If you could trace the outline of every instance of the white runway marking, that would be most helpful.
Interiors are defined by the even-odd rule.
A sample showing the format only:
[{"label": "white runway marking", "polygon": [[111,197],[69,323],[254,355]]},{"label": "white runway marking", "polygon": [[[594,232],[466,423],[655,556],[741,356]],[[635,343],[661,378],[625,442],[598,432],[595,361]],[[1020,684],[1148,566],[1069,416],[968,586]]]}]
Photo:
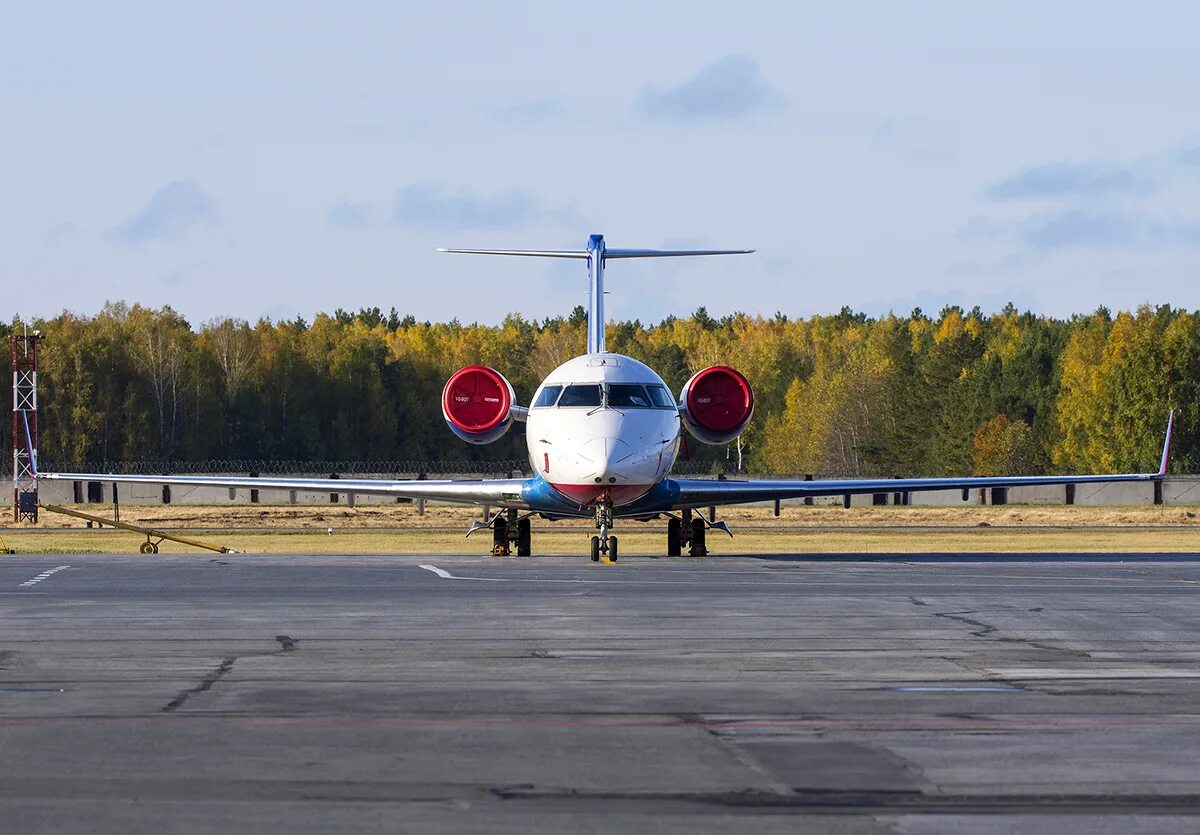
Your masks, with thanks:
[{"label": "white runway marking", "polygon": [[433,565],[421,564],[419,568],[432,572],[441,578],[452,580],[467,580],[493,582],[509,582],[508,578],[489,578],[456,576],[445,570]]},{"label": "white runway marking", "polygon": [[992,692],[1015,693],[1027,692],[1019,688],[1011,687],[983,686],[907,686],[891,688],[899,692],[934,693]]},{"label": "white runway marking", "polygon": [[30,587],[39,583],[47,579],[54,574],[71,567],[68,565],[62,565],[46,571],[20,584],[23,587]]},{"label": "white runway marking", "polygon": [[[698,572],[692,580],[685,574],[667,579],[608,580],[588,577],[565,578],[530,577],[516,576],[505,578],[463,576],[455,575],[436,566],[422,564],[417,567],[433,572],[443,579],[544,584],[640,585],[645,586],[704,586],[713,574],[720,573],[729,576],[763,576],[762,574],[727,571],[704,574]],[[721,584],[728,586],[765,587],[800,587],[808,589],[820,587],[845,587],[851,583],[856,590],[871,589],[881,589],[892,590],[898,593],[911,590],[929,590],[929,581],[924,580],[881,582],[856,582],[852,579],[840,580],[802,580],[794,581],[767,579],[751,581],[728,580],[722,579]],[[1060,588],[1073,582],[1075,578],[1063,577],[1064,583],[1058,584],[1045,581],[1012,587],[1015,590],[1044,591],[1048,588]],[[977,589],[986,586],[986,580],[982,579],[978,582],[966,583],[938,583],[937,591],[955,589]],[[1175,581],[1163,579],[1156,582],[1170,583]],[[1154,578],[1145,578],[1149,583]]]},{"label": "white runway marking", "polygon": [[995,669],[990,671],[1004,678],[1018,680],[1056,680],[1119,679],[1200,679],[1200,671],[1154,667],[1125,666],[1121,667],[1108,667],[1096,666],[1073,668],[1013,668]]},{"label": "white runway marking", "polygon": [[[791,587],[810,589],[825,587],[841,588],[853,583],[855,590],[871,590],[882,588],[902,593],[912,590],[929,588],[929,580],[897,578],[883,582],[883,575],[896,569],[871,571],[869,575],[880,579],[863,582],[853,577],[842,579],[817,579],[789,572],[767,579],[761,566],[743,570],[708,568],[694,572],[668,569],[666,575],[655,571],[654,578],[625,575],[628,579],[603,579],[597,576],[583,577],[553,577],[516,575],[508,577],[459,576],[432,564],[419,564],[419,568],[432,572],[443,579],[465,581],[541,584],[671,586],[686,588],[696,585],[704,586],[716,575],[721,575],[720,583],[725,586],[782,588]],[[1069,589],[1081,580],[1110,583],[1115,579],[1119,582],[1161,583],[1165,589],[1169,584],[1196,581],[1151,577],[1123,577],[1113,578],[1035,575],[1012,575],[1011,579],[1029,579],[1029,583],[1011,589],[1023,591],[1039,591]],[[978,580],[971,582],[937,582],[938,591],[961,589],[977,589],[987,584],[987,578],[980,576]],[[946,575],[969,580],[971,574]],[[753,581],[730,579],[738,577],[756,577]],[[601,566],[584,564],[586,568],[594,571]],[[818,577],[828,577],[827,570],[822,569]],[[1079,584],[1076,588],[1087,589],[1087,585]]]}]

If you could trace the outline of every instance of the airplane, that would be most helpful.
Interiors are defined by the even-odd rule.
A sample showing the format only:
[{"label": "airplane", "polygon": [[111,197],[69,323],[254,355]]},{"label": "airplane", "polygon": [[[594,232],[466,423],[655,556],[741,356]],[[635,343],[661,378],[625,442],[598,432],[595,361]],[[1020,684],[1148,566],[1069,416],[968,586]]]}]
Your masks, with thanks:
[{"label": "airplane", "polygon": [[[685,432],[700,442],[717,445],[732,442],[746,429],[754,409],[754,393],[745,374],[722,364],[698,370],[685,384],[676,400],[656,371],[636,359],[605,350],[604,281],[606,263],[614,260],[750,254],[753,250],[667,250],[607,248],[603,235],[593,234],[583,250],[438,249],[448,253],[585,260],[590,282],[586,352],[554,369],[535,391],[528,407],[519,405],[512,386],[500,371],[479,364],[462,368],[448,379],[440,402],[449,431],[468,444],[494,443],[517,423],[525,423],[531,477],[467,481],[281,478],[67,473],[39,473],[38,480],[102,481],[242,489],[333,492],[472,504],[503,509],[492,518],[474,522],[467,535],[491,528],[494,555],[532,555],[531,519],[593,518],[596,532],[590,543],[590,560],[618,560],[619,540],[613,531],[617,520],[667,519],[666,555],[707,555],[706,535],[711,529],[733,535],[724,521],[714,521],[716,506],[840,495],[847,508],[853,495],[893,492],[960,490],[963,500],[976,488],[1158,481],[1165,477],[1173,424],[1173,411],[1169,417],[1159,470],[1153,473],[788,481],[679,478],[670,476]],[[709,507],[710,519],[695,511]]]}]

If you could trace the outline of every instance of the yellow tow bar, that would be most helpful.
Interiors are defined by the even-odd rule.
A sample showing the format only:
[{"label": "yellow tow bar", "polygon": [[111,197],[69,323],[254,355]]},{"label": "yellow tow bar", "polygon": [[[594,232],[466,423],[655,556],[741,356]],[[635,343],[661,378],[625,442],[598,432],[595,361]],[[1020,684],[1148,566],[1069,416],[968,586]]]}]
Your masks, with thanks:
[{"label": "yellow tow bar", "polygon": [[158,553],[158,546],[164,539],[219,553],[238,553],[234,550],[223,546],[216,546],[163,531],[121,522],[56,505],[38,505],[44,510],[110,526],[147,536],[145,542],[141,544],[139,551],[144,554]]}]

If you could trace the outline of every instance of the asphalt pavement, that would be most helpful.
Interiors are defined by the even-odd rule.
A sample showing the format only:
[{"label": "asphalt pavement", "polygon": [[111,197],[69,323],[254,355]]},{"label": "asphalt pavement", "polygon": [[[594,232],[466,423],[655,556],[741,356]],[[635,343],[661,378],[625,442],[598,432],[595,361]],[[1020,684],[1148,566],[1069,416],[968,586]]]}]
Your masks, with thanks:
[{"label": "asphalt pavement", "polygon": [[1197,832],[1200,821],[1200,555],[853,555],[629,559],[598,566],[581,557],[492,558],[452,556],[71,556],[0,556],[0,832],[69,832],[749,832]]}]

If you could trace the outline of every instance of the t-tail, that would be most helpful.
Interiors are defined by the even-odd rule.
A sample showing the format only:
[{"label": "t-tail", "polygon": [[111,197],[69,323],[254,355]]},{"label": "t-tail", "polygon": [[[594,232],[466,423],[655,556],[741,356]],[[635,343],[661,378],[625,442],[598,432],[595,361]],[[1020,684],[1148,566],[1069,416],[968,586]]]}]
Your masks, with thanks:
[{"label": "t-tail", "polygon": [[604,277],[606,261],[613,259],[644,258],[746,254],[755,252],[748,249],[714,250],[678,250],[622,249],[607,248],[602,234],[594,234],[589,237],[585,250],[514,250],[439,248],[440,252],[493,255],[579,259],[588,261],[589,291],[587,353],[605,352]]}]

